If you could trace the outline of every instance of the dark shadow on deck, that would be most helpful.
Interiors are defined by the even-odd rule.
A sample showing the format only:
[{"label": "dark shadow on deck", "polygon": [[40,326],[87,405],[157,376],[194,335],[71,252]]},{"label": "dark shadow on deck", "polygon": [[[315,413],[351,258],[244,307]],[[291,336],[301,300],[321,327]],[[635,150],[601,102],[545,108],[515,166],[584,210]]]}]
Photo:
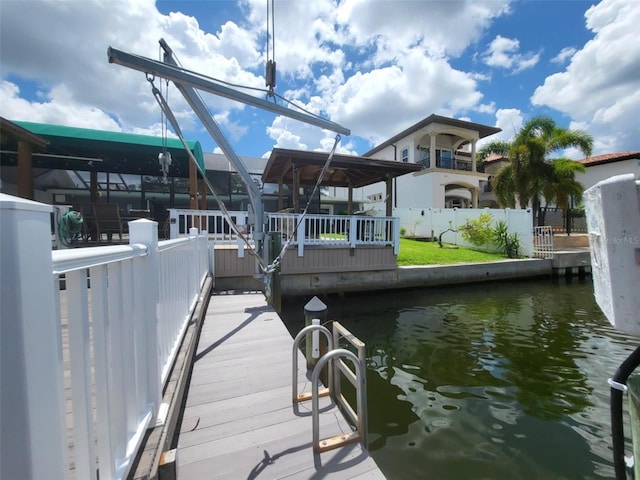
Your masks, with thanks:
[{"label": "dark shadow on deck", "polygon": [[194,363],[201,359],[209,353],[239,332],[257,318],[261,314],[270,310],[270,308],[262,306],[260,307],[250,307],[245,309],[244,311],[252,315],[235,328],[213,343],[201,352],[196,355],[194,359]]}]

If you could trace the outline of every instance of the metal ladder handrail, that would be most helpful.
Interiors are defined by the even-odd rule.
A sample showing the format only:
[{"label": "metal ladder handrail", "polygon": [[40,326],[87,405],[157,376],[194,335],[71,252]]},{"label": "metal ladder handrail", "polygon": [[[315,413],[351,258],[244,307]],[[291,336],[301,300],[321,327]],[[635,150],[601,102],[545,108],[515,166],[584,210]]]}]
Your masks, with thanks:
[{"label": "metal ladder handrail", "polygon": [[[335,448],[342,445],[361,440],[366,450],[367,442],[367,436],[364,419],[366,419],[366,399],[365,401],[366,389],[362,364],[356,355],[351,351],[344,349],[335,349],[326,353],[318,362],[314,368],[312,375],[312,416],[313,446],[314,452],[318,453]],[[321,370],[327,362],[333,361],[335,357],[339,359],[347,357],[353,364],[356,371],[356,389],[358,420],[356,423],[356,431],[346,434],[336,436],[320,441],[319,434],[319,403],[318,382]],[[335,382],[339,382],[339,378],[335,378]]]},{"label": "metal ladder handrail", "polygon": [[[333,338],[331,332],[325,327],[321,325],[309,325],[302,329],[296,336],[293,343],[292,352],[292,399],[294,403],[305,401],[311,399],[311,393],[304,393],[298,394],[298,383],[297,379],[298,369],[298,365],[299,345],[303,337],[312,332],[318,330],[324,334],[327,339],[328,347],[329,352],[333,350]],[[330,386],[332,383],[332,368],[329,368],[329,373],[328,384],[326,388],[322,389],[319,393],[316,390],[316,395],[325,396],[330,394]]]},{"label": "metal ladder handrail", "polygon": [[[313,444],[314,452],[318,453],[338,447],[347,443],[361,441],[366,449],[367,445],[367,415],[365,363],[364,358],[364,343],[354,336],[338,322],[334,320],[332,324],[333,334],[324,326],[315,324],[304,327],[295,337],[292,349],[292,399],[294,404],[311,399],[312,403],[313,431]],[[320,331],[327,337],[328,351],[317,362],[313,370],[311,379],[312,387],[311,392],[298,394],[298,368],[299,346],[302,339],[310,333]],[[319,436],[319,397],[329,395],[329,393],[337,406],[341,407],[343,413],[348,415],[351,422],[356,428],[355,432],[336,436],[320,441]],[[356,389],[356,413],[342,394],[340,385],[341,371]],[[327,387],[319,390],[319,378],[324,367],[329,362]],[[333,347],[339,344],[340,338],[344,338],[358,350],[358,356],[349,350]],[[342,361],[343,357],[349,359],[355,367],[355,373]]]}]

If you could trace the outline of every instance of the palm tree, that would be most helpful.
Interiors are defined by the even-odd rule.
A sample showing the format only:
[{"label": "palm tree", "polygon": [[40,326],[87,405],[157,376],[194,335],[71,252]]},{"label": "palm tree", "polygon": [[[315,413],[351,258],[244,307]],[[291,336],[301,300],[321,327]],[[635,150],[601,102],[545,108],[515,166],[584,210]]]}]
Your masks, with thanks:
[{"label": "palm tree", "polygon": [[582,199],[584,190],[584,186],[574,178],[576,172],[584,173],[587,170],[583,164],[566,158],[561,157],[552,161],[552,175],[547,181],[543,189],[543,194],[546,203],[542,215],[543,221],[548,203],[555,203],[555,205],[563,210],[566,223],[566,231],[570,234],[571,227],[569,202],[572,197],[578,204]]},{"label": "palm tree", "polygon": [[526,122],[520,130],[511,141],[502,141],[492,142],[484,146],[478,153],[479,160],[483,160],[491,154],[498,154],[509,158],[509,163],[501,168],[494,177],[494,189],[499,204],[504,207],[515,208],[516,203],[522,208],[527,208],[530,203],[533,209],[535,226],[541,199],[545,186],[553,176],[553,166],[548,157],[554,152],[572,147],[577,148],[587,157],[591,155],[593,144],[593,138],[584,131],[566,129],[558,126],[553,119],[547,116],[537,116]]}]

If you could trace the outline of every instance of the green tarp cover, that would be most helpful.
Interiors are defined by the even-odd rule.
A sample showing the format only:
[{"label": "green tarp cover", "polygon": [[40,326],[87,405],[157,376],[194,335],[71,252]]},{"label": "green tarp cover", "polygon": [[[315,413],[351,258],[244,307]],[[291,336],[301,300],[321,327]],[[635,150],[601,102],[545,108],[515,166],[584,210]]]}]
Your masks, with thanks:
[{"label": "green tarp cover", "polygon": [[[61,159],[75,156],[102,159],[97,170],[124,173],[136,173],[148,175],[157,175],[159,170],[158,155],[165,148],[170,152],[173,160],[169,175],[174,176],[188,177],[188,156],[180,140],[176,138],[165,138],[136,134],[28,122],[14,121],[14,123],[49,141],[49,145],[43,149],[35,149],[34,152],[48,153],[50,163],[53,155],[60,155]],[[204,159],[200,142],[186,141],[201,168],[204,172]],[[93,168],[80,168],[67,158],[64,165],[50,165],[50,168],[76,168],[84,170]],[[47,159],[40,162],[47,163]]]}]

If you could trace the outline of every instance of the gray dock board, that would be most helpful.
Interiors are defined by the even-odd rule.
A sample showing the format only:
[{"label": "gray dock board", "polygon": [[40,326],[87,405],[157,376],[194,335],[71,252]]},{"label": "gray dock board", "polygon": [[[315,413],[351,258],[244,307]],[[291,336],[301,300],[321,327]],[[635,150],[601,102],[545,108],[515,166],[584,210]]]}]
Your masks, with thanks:
[{"label": "gray dock board", "polygon": [[[180,479],[248,478],[286,479],[303,478],[385,478],[359,442],[319,454],[313,454],[310,402],[294,405],[291,400],[291,352],[293,340],[275,312],[266,305],[262,294],[215,296],[211,299],[200,337],[178,441],[178,470]],[[320,399],[320,437],[324,438],[351,432],[351,428],[333,403],[326,397]],[[297,377],[299,392],[311,389],[303,357],[299,352],[298,357],[300,367]]]}]

